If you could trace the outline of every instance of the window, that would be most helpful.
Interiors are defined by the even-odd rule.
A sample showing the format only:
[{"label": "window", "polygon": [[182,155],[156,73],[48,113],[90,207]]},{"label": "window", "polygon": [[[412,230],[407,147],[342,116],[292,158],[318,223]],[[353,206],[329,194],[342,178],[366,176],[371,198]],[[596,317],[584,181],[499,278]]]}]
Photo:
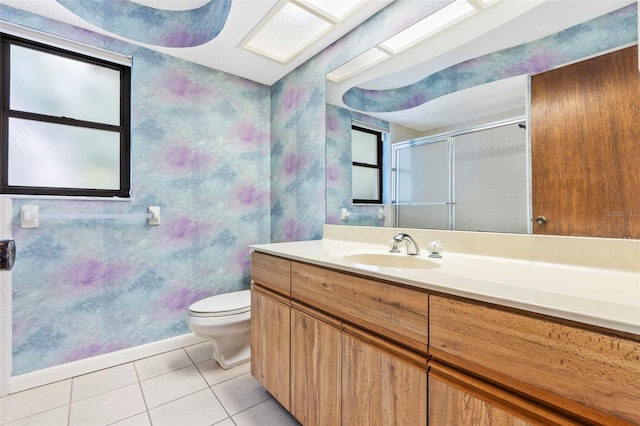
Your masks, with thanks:
[{"label": "window", "polygon": [[352,125],[351,137],[352,151],[352,194],[354,203],[363,203],[382,204],[382,133],[378,131]]},{"label": "window", "polygon": [[0,193],[7,194],[105,197],[130,198],[130,67],[6,34],[0,34],[1,89]]}]

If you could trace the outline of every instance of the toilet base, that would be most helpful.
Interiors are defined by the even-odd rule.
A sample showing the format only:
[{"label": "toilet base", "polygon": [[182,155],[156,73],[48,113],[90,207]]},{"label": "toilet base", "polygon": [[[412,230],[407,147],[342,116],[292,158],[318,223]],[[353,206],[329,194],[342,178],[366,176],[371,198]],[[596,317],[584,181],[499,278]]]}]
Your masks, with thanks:
[{"label": "toilet base", "polygon": [[224,369],[229,369],[250,361],[250,345],[233,345],[236,347],[229,347],[227,346],[224,354],[219,351],[217,341],[213,339],[212,343],[213,347],[213,359]]}]

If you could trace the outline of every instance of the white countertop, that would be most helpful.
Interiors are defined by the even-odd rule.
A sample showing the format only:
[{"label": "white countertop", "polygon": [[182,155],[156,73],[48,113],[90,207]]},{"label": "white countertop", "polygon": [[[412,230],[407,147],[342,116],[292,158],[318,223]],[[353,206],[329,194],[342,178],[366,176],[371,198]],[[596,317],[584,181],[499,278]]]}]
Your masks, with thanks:
[{"label": "white countertop", "polygon": [[[427,269],[405,268],[387,268],[350,263],[340,259],[341,254],[365,252],[388,253],[387,245],[324,239],[322,240],[251,245],[252,249],[304,262],[392,281],[408,285],[566,319],[640,335],[640,274],[636,272],[568,265],[448,252],[444,251],[442,259],[430,259],[424,253],[419,256],[437,263],[438,267]],[[408,256],[404,253],[397,256]]]}]

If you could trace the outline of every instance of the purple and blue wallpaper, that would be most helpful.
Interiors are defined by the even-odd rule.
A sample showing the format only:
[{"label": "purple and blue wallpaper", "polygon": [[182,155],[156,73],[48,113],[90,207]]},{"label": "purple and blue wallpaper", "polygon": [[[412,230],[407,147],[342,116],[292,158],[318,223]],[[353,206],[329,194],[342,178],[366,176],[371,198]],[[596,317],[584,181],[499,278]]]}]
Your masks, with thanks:
[{"label": "purple and blue wallpaper", "polygon": [[[5,20],[133,56],[132,79],[132,202],[16,199],[13,203],[14,217],[13,235],[18,246],[17,261],[12,273],[13,291],[13,376],[76,360],[184,334],[190,331],[185,322],[188,305],[202,297],[249,288],[249,245],[270,241],[270,133],[270,90],[267,86],[146,49],[0,5],[1,15]],[[161,225],[150,226],[143,220],[41,220],[39,228],[21,229],[19,216],[22,204],[38,204],[41,213],[146,213],[149,205],[161,206]]]},{"label": "purple and blue wallpaper", "polygon": [[188,47],[197,46],[213,39],[221,32],[225,25],[231,6],[231,0],[218,0],[208,2],[200,7],[189,10],[166,10],[145,6],[130,0],[55,0],[59,3],[77,15],[99,27],[132,40],[157,46],[174,47]]}]

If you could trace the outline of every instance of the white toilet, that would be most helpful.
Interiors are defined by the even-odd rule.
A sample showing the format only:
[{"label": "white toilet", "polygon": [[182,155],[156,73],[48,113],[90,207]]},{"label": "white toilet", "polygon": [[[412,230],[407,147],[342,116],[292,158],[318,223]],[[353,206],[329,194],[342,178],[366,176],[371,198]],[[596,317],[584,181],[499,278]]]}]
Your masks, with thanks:
[{"label": "white toilet", "polygon": [[229,293],[221,294],[203,299],[190,305],[187,322],[193,333],[200,337],[210,340],[213,345],[213,357],[223,369],[229,369],[250,360],[250,339],[251,297],[250,289]]}]

